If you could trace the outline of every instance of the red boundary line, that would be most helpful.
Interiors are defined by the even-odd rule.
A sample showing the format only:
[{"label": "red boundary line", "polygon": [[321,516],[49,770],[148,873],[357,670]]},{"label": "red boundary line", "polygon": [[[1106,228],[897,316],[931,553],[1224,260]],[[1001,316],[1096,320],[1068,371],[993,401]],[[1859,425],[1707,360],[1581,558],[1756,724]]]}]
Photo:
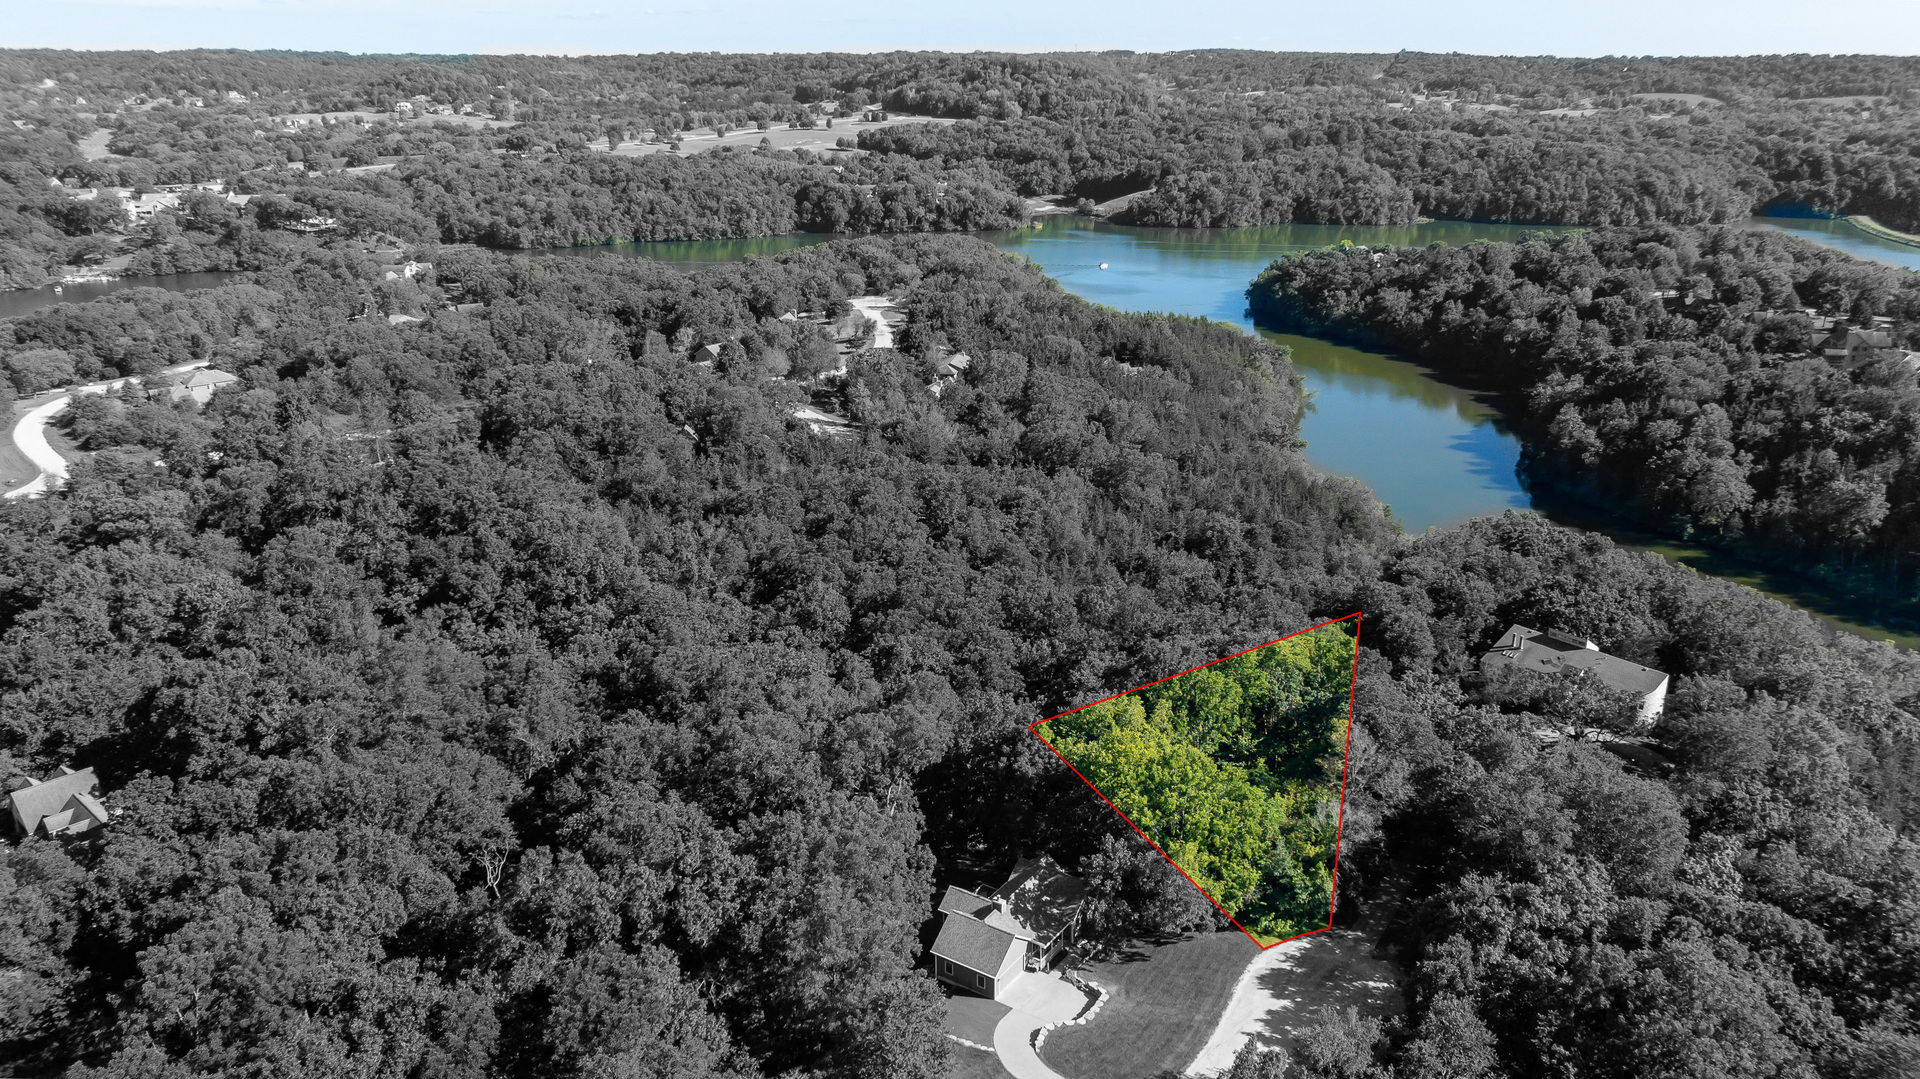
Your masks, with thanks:
[{"label": "red boundary line", "polygon": [[[1357,682],[1359,628],[1363,612],[1355,612],[1209,662],[1034,722],[1027,728],[1111,809],[1206,898],[1238,929],[1262,950],[1331,929],[1337,897],[1339,846],[1344,823],[1344,811],[1351,744],[1351,731]],[[1248,931],[1149,837],[1122,812],[1036,729],[1048,722],[1165,682],[1278,643],[1350,619],[1355,621],[1355,649],[1349,695],[1349,703],[1342,768],[1341,791],[1338,810],[1327,926],[1263,945]]]}]

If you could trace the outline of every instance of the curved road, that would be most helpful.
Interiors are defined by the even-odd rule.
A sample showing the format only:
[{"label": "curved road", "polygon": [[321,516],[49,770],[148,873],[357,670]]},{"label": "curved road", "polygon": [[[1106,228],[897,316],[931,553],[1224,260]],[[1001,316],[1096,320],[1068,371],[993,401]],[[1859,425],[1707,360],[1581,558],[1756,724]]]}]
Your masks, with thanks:
[{"label": "curved road", "polygon": [[[44,495],[65,481],[68,475],[68,463],[48,444],[44,429],[47,422],[67,408],[78,393],[104,394],[123,385],[141,383],[143,376],[130,376],[78,386],[32,409],[21,416],[12,430],[13,442],[23,455],[39,469],[39,476],[23,485],[5,492],[4,498],[11,499]],[[202,360],[163,369],[155,374],[168,375],[189,371],[210,365],[211,360]]]}]

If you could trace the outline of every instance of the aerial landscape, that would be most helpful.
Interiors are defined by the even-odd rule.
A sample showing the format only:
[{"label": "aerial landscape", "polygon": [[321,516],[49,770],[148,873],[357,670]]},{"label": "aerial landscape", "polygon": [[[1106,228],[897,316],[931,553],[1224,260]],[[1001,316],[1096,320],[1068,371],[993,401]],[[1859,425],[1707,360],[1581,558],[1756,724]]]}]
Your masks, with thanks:
[{"label": "aerial landscape", "polygon": [[1637,4],[1579,5],[1560,30],[1495,0],[1435,14],[1387,0],[1269,20],[1226,0],[964,18],[943,8],[814,18],[738,0],[696,13],[546,4],[96,3],[15,12],[0,37],[0,573],[0,1077],[680,1079],[1917,1079],[1920,1049],[1920,8],[1852,0],[1758,27],[1669,18]]}]

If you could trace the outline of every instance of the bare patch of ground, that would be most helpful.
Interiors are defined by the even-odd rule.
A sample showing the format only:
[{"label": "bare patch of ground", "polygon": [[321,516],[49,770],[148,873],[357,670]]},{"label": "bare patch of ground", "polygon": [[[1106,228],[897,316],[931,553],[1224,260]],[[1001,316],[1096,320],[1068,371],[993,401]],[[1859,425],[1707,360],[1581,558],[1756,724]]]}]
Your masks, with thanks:
[{"label": "bare patch of ground", "polygon": [[[730,146],[750,149],[759,147],[763,138],[773,149],[790,150],[805,148],[819,153],[841,152],[836,145],[839,138],[855,138],[858,132],[908,124],[927,123],[943,125],[952,124],[954,120],[922,116],[890,115],[888,120],[875,122],[837,121],[834,127],[795,128],[787,124],[774,124],[764,132],[750,125],[730,132],[723,137],[716,136],[710,128],[683,133],[680,153],[684,156]],[[626,140],[609,151],[606,138],[588,144],[593,149],[622,156],[640,156],[670,151],[665,143]]]},{"label": "bare patch of ground", "polygon": [[1684,104],[1697,107],[1702,105],[1717,106],[1725,103],[1717,99],[1705,95],[1686,93],[1638,93],[1629,95],[1629,100],[1667,104]]},{"label": "bare patch of ground", "polygon": [[85,161],[96,161],[115,156],[106,148],[113,132],[106,128],[96,128],[78,142],[77,149]]}]

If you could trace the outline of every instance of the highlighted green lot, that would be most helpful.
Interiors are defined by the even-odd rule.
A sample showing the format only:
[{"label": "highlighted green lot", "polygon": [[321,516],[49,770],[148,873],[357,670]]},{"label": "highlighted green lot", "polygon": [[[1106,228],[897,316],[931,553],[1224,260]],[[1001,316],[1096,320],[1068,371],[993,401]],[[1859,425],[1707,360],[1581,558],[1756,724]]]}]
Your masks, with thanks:
[{"label": "highlighted green lot", "polygon": [[1342,620],[1046,721],[1035,731],[1229,916],[1263,945],[1329,925],[1342,772],[1357,642],[1351,622]]}]

